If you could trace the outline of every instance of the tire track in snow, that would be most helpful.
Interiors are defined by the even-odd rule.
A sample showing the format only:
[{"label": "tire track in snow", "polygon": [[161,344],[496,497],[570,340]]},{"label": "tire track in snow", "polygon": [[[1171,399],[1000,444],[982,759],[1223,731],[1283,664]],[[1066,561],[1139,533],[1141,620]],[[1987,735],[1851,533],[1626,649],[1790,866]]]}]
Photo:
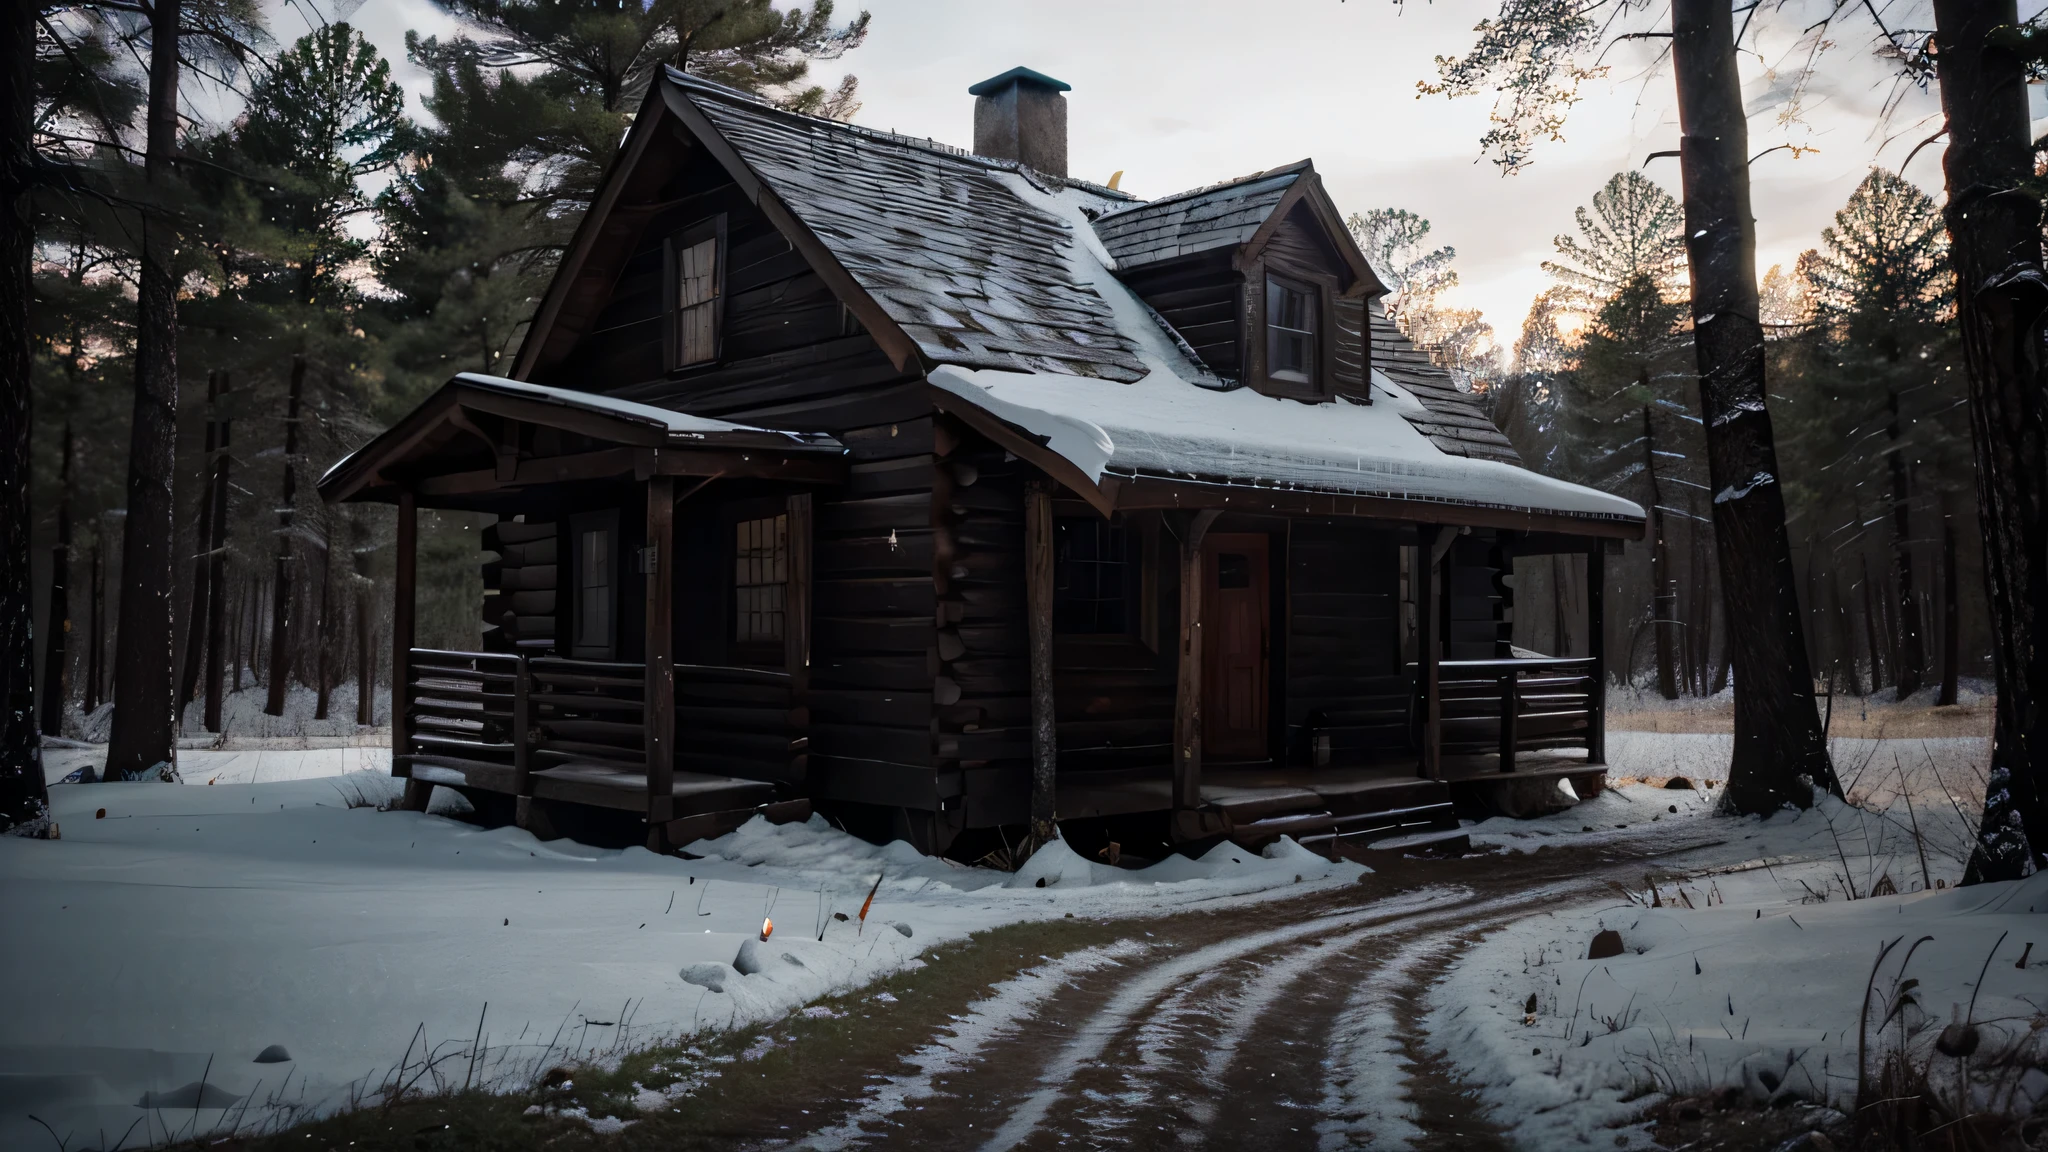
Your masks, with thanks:
[{"label": "tire track in snow", "polygon": [[866,1129],[907,1108],[909,1100],[933,1096],[937,1078],[961,1070],[977,1060],[986,1046],[1007,1036],[1075,976],[1115,965],[1149,950],[1145,944],[1126,940],[1068,953],[994,986],[993,994],[973,1004],[943,1036],[903,1059],[919,1069],[915,1075],[890,1076],[865,1091],[860,1109],[839,1124],[797,1140],[790,1147],[835,1152],[879,1135]]},{"label": "tire track in snow", "polygon": [[982,1152],[1005,1152],[1030,1136],[1044,1120],[1053,1105],[1069,1091],[1069,1083],[1075,1070],[1095,1063],[1141,1009],[1154,1002],[1183,980],[1263,949],[1360,925],[1393,921],[1447,902],[1464,903],[1472,898],[1469,889],[1459,888],[1427,888],[1375,901],[1355,909],[1305,922],[1229,938],[1178,958],[1158,963],[1132,976],[1105,1006],[1075,1028],[1073,1038],[1048,1060],[1038,1078],[1038,1088],[1016,1106],[1003,1126],[981,1146]]},{"label": "tire track in snow", "polygon": [[1520,914],[1439,931],[1407,944],[1385,961],[1379,970],[1394,979],[1362,981],[1335,1020],[1325,1061],[1324,1120],[1316,1125],[1322,1152],[1340,1149],[1405,1150],[1423,1133],[1414,1104],[1404,1096],[1409,1064],[1403,1052],[1400,1024],[1395,1015],[1395,1004],[1420,990],[1415,979],[1400,979],[1422,961],[1446,951],[1467,934],[1516,917]]},{"label": "tire track in snow", "polygon": [[[1300,980],[1365,941],[1430,928],[1449,920],[1469,918],[1474,909],[1463,907],[1370,926],[1299,949],[1263,968],[1247,981],[1246,989],[1238,995],[1221,1031],[1209,1050],[1199,1074],[1202,1084],[1216,1095],[1191,1099],[1190,1117],[1199,1131],[1206,1133],[1213,1123],[1218,1102],[1227,1087],[1225,1080],[1247,1038],[1280,997]],[[1406,948],[1391,958],[1373,963],[1371,971],[1402,970],[1412,948]]]}]

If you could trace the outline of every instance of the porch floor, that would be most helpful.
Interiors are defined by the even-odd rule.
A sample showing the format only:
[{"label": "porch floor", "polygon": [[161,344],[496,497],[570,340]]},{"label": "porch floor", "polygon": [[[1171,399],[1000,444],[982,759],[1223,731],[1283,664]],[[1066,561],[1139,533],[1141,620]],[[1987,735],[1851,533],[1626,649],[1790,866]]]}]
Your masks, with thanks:
[{"label": "porch floor", "polygon": [[[1512,773],[1500,773],[1496,754],[1446,757],[1439,781],[1420,777],[1413,761],[1351,767],[1316,767],[1261,765],[1205,767],[1202,776],[1201,796],[1204,807],[1223,812],[1236,824],[1323,810],[1338,815],[1419,809],[1450,802],[1453,786],[1501,781],[1569,777],[1606,769],[1589,763],[1582,748],[1519,753]],[[1170,772],[1163,768],[1113,773],[1065,773],[1059,779],[1057,805],[1061,819],[1112,816],[1172,809]]]}]

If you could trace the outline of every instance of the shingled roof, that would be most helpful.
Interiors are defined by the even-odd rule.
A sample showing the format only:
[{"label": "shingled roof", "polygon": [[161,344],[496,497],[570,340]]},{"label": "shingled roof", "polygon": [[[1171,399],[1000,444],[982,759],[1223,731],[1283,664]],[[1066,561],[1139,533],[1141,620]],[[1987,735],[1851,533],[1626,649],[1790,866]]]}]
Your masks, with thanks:
[{"label": "shingled roof", "polygon": [[1027,181],[1014,164],[967,155],[827,120],[781,112],[725,89],[671,71],[671,76],[756,174],[804,221],[845,268],[933,362],[1019,371],[1053,371],[1120,381],[1138,380],[1146,371],[1095,286],[1077,279],[1070,253],[1076,243],[1069,224],[1026,203],[1016,189]]},{"label": "shingled roof", "polygon": [[[1149,477],[1369,495],[1640,523],[1642,512],[1628,501],[1528,472],[1470,395],[1394,329],[1370,299],[1380,288],[1308,161],[1145,204],[1103,187],[1036,174],[1011,161],[974,156],[941,145],[777,109],[756,98],[670,70],[654,97],[718,158],[749,196],[813,253],[811,260],[901,368],[922,371],[933,386],[996,421],[989,427],[1026,430],[1016,450],[1033,454],[1091,500],[1106,499],[1115,483]],[[1225,388],[1118,275],[1148,264],[1248,244],[1296,210],[1313,214],[1351,270],[1344,325],[1370,324],[1374,365],[1372,396],[1308,403]],[[651,137],[660,118],[643,115],[634,137]]]},{"label": "shingled roof", "polygon": [[1108,213],[1095,222],[1094,229],[1121,271],[1220,248],[1237,247],[1249,241],[1266,222],[1289,189],[1310,166],[1306,161],[1217,185],[1171,196]]},{"label": "shingled roof", "polygon": [[1493,422],[1470,394],[1458,388],[1451,374],[1431,360],[1428,354],[1411,342],[1387,316],[1377,300],[1368,304],[1373,366],[1414,396],[1427,411],[1426,415],[1409,414],[1409,421],[1443,453],[1522,466],[1523,462],[1508,438]]}]

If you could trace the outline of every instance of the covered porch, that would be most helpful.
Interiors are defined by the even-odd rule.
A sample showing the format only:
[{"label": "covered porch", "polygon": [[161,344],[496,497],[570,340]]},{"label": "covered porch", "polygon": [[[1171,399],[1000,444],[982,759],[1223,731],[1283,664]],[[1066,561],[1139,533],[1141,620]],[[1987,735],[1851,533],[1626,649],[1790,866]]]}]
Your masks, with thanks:
[{"label": "covered porch", "polygon": [[[434,784],[457,789],[482,811],[547,836],[629,828],[654,851],[722,832],[759,813],[778,821],[808,816],[805,681],[810,493],[844,480],[844,451],[831,437],[755,429],[595,395],[464,374],[333,469],[319,483],[324,499],[391,502],[397,509],[392,656],[394,774],[407,779],[404,804],[422,810]],[[705,647],[697,634],[704,623],[676,609],[710,561],[678,546],[677,520],[715,498],[721,507],[751,508],[765,538],[756,598],[776,624],[774,641]],[[483,651],[452,651],[415,646],[420,508],[494,513],[479,544],[498,558],[484,564]],[[678,658],[679,647],[688,655],[726,656],[719,663]]]},{"label": "covered porch", "polygon": [[[1112,486],[1111,523],[1135,534],[1157,517],[1160,618],[1155,674],[1140,674],[1142,660],[1115,665],[1100,640],[1060,635],[1064,531],[1092,510],[1056,498],[1027,520],[1027,580],[1034,641],[1033,683],[1051,682],[1032,712],[1058,719],[1033,747],[1034,778],[1063,822],[1166,813],[1172,839],[1191,843],[1224,836],[1254,847],[1286,834],[1311,845],[1455,827],[1460,808],[1532,816],[1570,803],[1561,780],[1582,797],[1596,793],[1605,778],[1604,586],[1608,551],[1640,530],[1630,520],[1594,521],[1267,488],[1131,478]],[[1553,557],[1587,589],[1571,629],[1584,642],[1568,655],[1535,652],[1515,645],[1515,560]],[[1422,515],[1457,517],[1465,523],[1415,522]]]}]

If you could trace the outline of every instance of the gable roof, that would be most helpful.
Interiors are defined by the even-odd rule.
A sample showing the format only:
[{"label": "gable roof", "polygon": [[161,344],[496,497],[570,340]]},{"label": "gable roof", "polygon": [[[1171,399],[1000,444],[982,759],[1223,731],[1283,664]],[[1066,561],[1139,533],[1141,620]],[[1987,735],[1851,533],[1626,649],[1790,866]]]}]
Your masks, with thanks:
[{"label": "gable roof", "polygon": [[[483,461],[514,470],[504,480],[515,483],[519,464],[547,466],[498,425],[495,437],[489,420],[481,428],[475,420],[486,417],[514,424],[538,424],[573,432],[589,442],[588,446],[718,454],[712,470],[735,473],[762,470],[735,468],[732,456],[761,455],[764,468],[779,459],[807,458],[838,463],[846,452],[832,436],[764,429],[698,416],[598,394],[523,382],[479,373],[456,375],[398,422],[332,465],[315,485],[327,502],[394,499],[397,474],[424,468],[431,472],[465,454],[481,456]],[[637,463],[627,455],[604,461],[585,458],[577,476],[537,473],[549,479],[594,478],[610,467],[631,474]],[[658,468],[689,474],[689,465]]]},{"label": "gable roof", "polygon": [[1207,252],[1238,248],[1256,254],[1284,219],[1299,209],[1310,215],[1349,274],[1346,294],[1374,297],[1386,290],[1352,236],[1308,159],[1293,164],[1111,212],[1094,221],[1094,228],[1120,272],[1128,273],[1145,267]]},{"label": "gable roof", "polygon": [[1098,218],[1093,227],[1111,256],[1125,269],[1247,243],[1257,233],[1310,164],[1304,162],[1118,210]]},{"label": "gable roof", "polygon": [[[1308,162],[1145,204],[1107,188],[1042,176],[1010,161],[975,156],[932,143],[780,110],[757,98],[669,70],[657,85],[599,199],[618,219],[587,216],[547,298],[557,301],[577,277],[613,276],[640,228],[633,206],[619,203],[618,188],[652,183],[630,167],[648,141],[682,128],[786,236],[901,369],[924,374],[943,402],[1107,511],[1119,480],[1151,475],[1490,508],[1611,523],[1602,532],[1642,523],[1643,512],[1627,500],[1528,473],[1476,403],[1387,324],[1370,298],[1382,290]],[[1374,395],[1387,403],[1305,402],[1214,390],[1221,384],[1117,273],[1139,263],[1235,244],[1254,252],[1297,206],[1311,213],[1353,272],[1348,294],[1367,313],[1375,347]],[[541,345],[566,352],[567,334],[548,331],[557,314],[544,307],[518,358],[517,375],[530,373]]]},{"label": "gable roof", "polygon": [[948,152],[817,118],[787,113],[672,72],[670,92],[686,120],[700,114],[750,172],[801,220],[842,268],[914,344],[927,362],[1028,371],[1045,370],[1123,381],[1138,379],[1145,371],[1094,285],[1076,277],[1069,255],[1075,241],[1068,223],[1033,209],[1017,191],[1030,180],[1016,164]]}]

